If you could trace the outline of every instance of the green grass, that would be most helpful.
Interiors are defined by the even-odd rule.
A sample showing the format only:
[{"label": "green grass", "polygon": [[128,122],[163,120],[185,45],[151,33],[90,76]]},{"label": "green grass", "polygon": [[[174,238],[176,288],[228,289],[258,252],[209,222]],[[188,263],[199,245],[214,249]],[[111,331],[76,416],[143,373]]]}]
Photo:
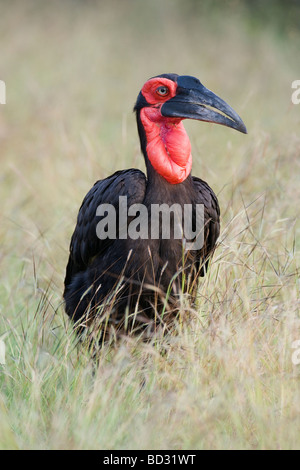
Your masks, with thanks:
[{"label": "green grass", "polygon": [[[241,3],[226,3],[224,9],[195,8],[196,2],[164,1],[45,2],[29,0],[1,3],[1,54],[0,79],[7,83],[7,104],[0,107],[1,178],[0,193],[0,336],[6,347],[6,364],[0,367],[0,449],[229,449],[295,449],[300,447],[300,366],[292,363],[292,343],[300,338],[299,309],[299,231],[296,223],[299,212],[300,105],[291,105],[291,82],[300,78],[298,64],[300,33],[292,27],[280,32],[274,27],[253,21]],[[83,348],[76,348],[74,335],[62,307],[63,282],[69,243],[79,206],[85,194],[94,182],[116,170],[133,166],[144,169],[132,108],[138,92],[146,78],[164,72],[195,75],[230,104],[242,117],[248,128],[248,137],[218,126],[186,121],[193,149],[193,173],[208,181],[218,195],[222,214],[222,230],[219,244],[208,276],[201,281],[197,306],[191,313],[191,322],[176,325],[176,332],[152,344],[142,344],[136,339],[124,339],[117,348],[103,347],[97,367]]]}]

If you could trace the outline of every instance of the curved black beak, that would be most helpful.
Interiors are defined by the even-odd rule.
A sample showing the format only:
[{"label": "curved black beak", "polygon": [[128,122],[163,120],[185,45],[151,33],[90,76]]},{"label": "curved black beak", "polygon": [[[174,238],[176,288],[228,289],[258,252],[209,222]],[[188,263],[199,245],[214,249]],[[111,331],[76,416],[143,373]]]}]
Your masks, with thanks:
[{"label": "curved black beak", "polygon": [[161,114],[166,117],[174,117],[192,119],[220,124],[237,130],[245,134],[248,132],[242,120],[236,112],[223,100],[208,89],[196,78],[189,76],[179,76],[177,80],[177,95],[163,104],[161,108]]}]

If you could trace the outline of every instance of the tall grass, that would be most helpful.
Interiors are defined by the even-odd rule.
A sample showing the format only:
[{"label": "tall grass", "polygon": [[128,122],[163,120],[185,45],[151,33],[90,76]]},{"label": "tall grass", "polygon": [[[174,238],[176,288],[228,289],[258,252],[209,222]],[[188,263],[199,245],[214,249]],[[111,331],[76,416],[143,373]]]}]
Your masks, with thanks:
[{"label": "tall grass", "polygon": [[[1,50],[0,79],[7,83],[7,104],[0,107],[1,178],[0,253],[0,338],[6,349],[6,364],[0,366],[0,448],[185,449],[203,448],[282,449],[299,448],[300,424],[299,366],[292,363],[292,342],[300,338],[299,311],[299,242],[296,238],[299,207],[300,108],[291,104],[291,82],[300,77],[297,65],[300,36],[294,28],[279,35],[277,30],[253,21],[240,3],[194,9],[193,3],[164,1],[42,2],[1,2]],[[133,166],[144,169],[132,109],[137,94],[146,78],[164,72],[195,75],[234,107],[246,123],[249,134],[244,136],[222,127],[195,122],[186,122],[193,149],[193,173],[208,181],[218,195],[222,214],[222,231],[211,269],[200,285],[196,308],[191,311],[191,322],[176,325],[176,332],[150,345],[126,337],[117,348],[103,347],[96,365],[84,347],[79,348],[62,306],[63,281],[69,242],[78,209],[83,197],[94,182],[116,170]]]}]

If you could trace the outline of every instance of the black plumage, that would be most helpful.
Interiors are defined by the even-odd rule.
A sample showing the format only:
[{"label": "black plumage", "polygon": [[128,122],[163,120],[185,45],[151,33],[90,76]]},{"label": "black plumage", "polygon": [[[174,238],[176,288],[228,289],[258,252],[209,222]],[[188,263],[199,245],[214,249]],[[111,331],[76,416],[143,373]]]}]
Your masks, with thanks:
[{"label": "black plumage", "polygon": [[[189,175],[179,184],[171,184],[154,169],[147,152],[147,136],[141,117],[141,110],[151,105],[141,92],[135,107],[142,151],[144,155],[148,176],[136,169],[123,170],[95,183],[84,199],[79,211],[77,222],[70,244],[70,254],[66,272],[64,294],[66,313],[79,326],[79,332],[86,326],[92,326],[108,335],[112,333],[147,330],[152,332],[158,324],[164,324],[175,317],[178,310],[178,299],[183,289],[193,299],[197,290],[198,277],[204,275],[207,269],[209,260],[215,248],[220,229],[220,212],[217,198],[208,184],[199,178]],[[168,239],[121,239],[117,230],[117,238],[101,240],[97,237],[96,228],[101,216],[96,216],[97,207],[102,204],[111,204],[119,214],[119,196],[127,196],[128,206],[135,204],[142,204],[150,210],[152,204],[192,204],[194,217],[196,204],[204,204],[204,243],[202,248],[183,253],[183,242],[172,237]],[[176,99],[181,89],[179,77],[174,74],[165,74],[159,77],[174,81],[177,87]],[[150,216],[145,222],[150,228],[151,222]],[[132,216],[127,218],[127,225],[133,220]],[[163,105],[159,111],[163,116]],[[174,216],[170,222],[174,225]]]}]

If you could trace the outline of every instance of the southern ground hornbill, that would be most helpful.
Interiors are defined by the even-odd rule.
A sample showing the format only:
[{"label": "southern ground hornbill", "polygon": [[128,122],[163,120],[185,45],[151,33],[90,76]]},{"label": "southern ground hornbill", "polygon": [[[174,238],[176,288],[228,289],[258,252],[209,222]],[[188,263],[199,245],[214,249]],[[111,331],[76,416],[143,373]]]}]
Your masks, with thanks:
[{"label": "southern ground hornbill", "polygon": [[[149,79],[144,85],[138,96],[135,107],[141,149],[145,159],[147,175],[137,169],[123,170],[95,183],[84,199],[78,214],[77,224],[71,240],[70,255],[66,271],[64,296],[66,312],[77,325],[79,331],[91,329],[102,338],[126,332],[152,333],[160,324],[165,326],[177,316],[179,299],[183,293],[193,299],[197,290],[197,280],[205,273],[219,234],[219,207],[217,198],[208,184],[199,178],[191,176],[192,161],[190,141],[182,123],[182,119],[192,119],[221,124],[246,133],[245,125],[236,112],[224,101],[202,85],[195,77],[164,74]],[[188,250],[185,234],[184,207],[191,207],[191,220],[194,245]],[[170,226],[167,235],[163,232],[163,210],[156,211],[156,220],[150,210],[169,207],[169,218],[164,219]],[[201,229],[197,228],[197,207],[203,207]],[[181,236],[175,235],[175,227],[181,226]],[[155,224],[160,228],[153,236],[151,230]],[[201,231],[202,244],[195,244]],[[134,235],[130,236],[130,224],[135,230]],[[115,220],[108,219],[109,214],[115,215]],[[99,224],[102,220],[102,229],[99,233]],[[143,212],[140,205],[147,209]],[[109,233],[109,224],[113,229]]]}]

